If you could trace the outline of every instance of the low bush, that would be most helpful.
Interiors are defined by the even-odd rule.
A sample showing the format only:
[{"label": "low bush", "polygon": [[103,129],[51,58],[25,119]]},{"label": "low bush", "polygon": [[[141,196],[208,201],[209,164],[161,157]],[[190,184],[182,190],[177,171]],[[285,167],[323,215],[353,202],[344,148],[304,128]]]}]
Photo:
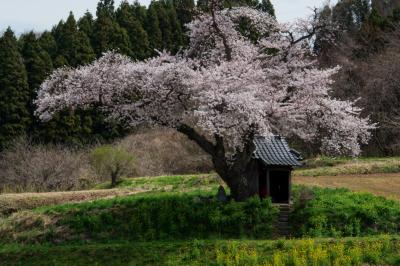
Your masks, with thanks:
[{"label": "low bush", "polygon": [[[176,195],[166,193],[162,195],[134,196],[74,204],[61,205],[39,209],[32,212],[32,214],[39,213],[41,217],[54,221],[45,228],[39,228],[44,231],[40,234],[40,238],[34,238],[29,241],[54,241],[58,242],[90,240],[95,241],[106,241],[110,239],[141,240],[166,240],[196,238],[212,238],[216,237],[237,238],[245,237],[266,239],[271,237],[272,228],[277,218],[277,211],[268,200],[251,199],[245,202],[220,202],[212,198],[196,195]],[[0,227],[0,235],[3,241],[20,241],[15,238],[20,232],[37,231],[38,228],[23,228],[14,219],[17,214],[7,217],[8,222]],[[14,229],[10,231],[10,224]]]},{"label": "low bush", "polygon": [[130,154],[125,150],[120,147],[113,147],[108,145],[95,148],[90,154],[90,164],[92,168],[97,175],[103,178],[107,178],[111,180],[111,187],[115,187],[120,178],[124,176],[133,176],[136,171],[134,161],[134,156]]},{"label": "low bush", "polygon": [[[291,217],[291,223],[295,229],[294,232],[299,236],[331,236],[335,237],[346,236],[360,236],[387,233],[400,233],[400,203],[395,201],[365,193],[358,193],[352,192],[346,189],[333,189],[313,188],[311,191],[303,192],[305,188],[297,188],[295,194],[295,210]],[[302,194],[314,194],[305,201],[302,198]]]}]

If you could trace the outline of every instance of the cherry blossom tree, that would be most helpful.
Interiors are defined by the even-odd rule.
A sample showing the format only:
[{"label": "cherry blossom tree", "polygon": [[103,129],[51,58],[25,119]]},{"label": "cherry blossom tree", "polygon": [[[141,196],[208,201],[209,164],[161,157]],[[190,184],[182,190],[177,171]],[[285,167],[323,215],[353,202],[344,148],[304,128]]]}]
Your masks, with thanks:
[{"label": "cherry blossom tree", "polygon": [[360,143],[366,143],[370,137],[369,131],[374,127],[367,118],[360,118],[360,111],[353,102],[335,100],[329,94],[333,76],[338,69],[319,69],[311,52],[310,40],[322,25],[317,22],[302,20],[295,25],[279,24],[274,18],[263,12],[247,7],[218,9],[215,1],[210,12],[201,14],[192,22],[188,24],[190,43],[189,47],[175,55],[163,51],[157,57],[141,62],[135,62],[124,56],[114,52],[108,52],[94,63],[73,69],[65,68],[56,70],[41,86],[36,103],[38,107],[37,113],[42,120],[49,120],[56,112],[66,108],[101,108],[112,119],[131,127],[135,127],[142,123],[174,128],[198,144],[212,159],[216,171],[230,188],[233,198],[239,201],[258,194],[258,182],[253,175],[255,168],[252,158],[255,147],[252,139],[257,135],[268,137],[275,133],[288,137],[296,136],[306,141],[316,141],[321,144],[321,150],[331,153],[348,153],[355,155],[360,154]]}]

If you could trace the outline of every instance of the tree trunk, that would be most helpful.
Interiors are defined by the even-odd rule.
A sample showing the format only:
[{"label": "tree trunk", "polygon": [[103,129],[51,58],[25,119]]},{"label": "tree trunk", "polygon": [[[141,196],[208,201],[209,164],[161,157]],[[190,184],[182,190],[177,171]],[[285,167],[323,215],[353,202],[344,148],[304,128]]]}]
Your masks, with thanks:
[{"label": "tree trunk", "polygon": [[251,197],[259,195],[259,191],[258,166],[257,162],[254,160],[250,160],[246,167],[238,172],[230,171],[228,172],[228,176],[220,176],[227,184],[231,191],[231,197],[236,201],[244,201]]},{"label": "tree trunk", "polygon": [[112,188],[116,187],[117,183],[117,175],[116,173],[112,173],[111,176],[111,188]]},{"label": "tree trunk", "polygon": [[253,132],[251,131],[243,137],[244,141],[244,149],[236,152],[234,157],[228,159],[225,150],[224,140],[221,136],[215,135],[215,143],[208,140],[205,136],[201,135],[192,128],[186,125],[181,125],[177,130],[182,133],[195,142],[207,153],[211,156],[215,171],[216,171],[230,189],[232,198],[237,201],[244,201],[249,198],[259,194],[258,164],[252,157],[255,147],[253,140],[254,136]]},{"label": "tree trunk", "polygon": [[111,186],[112,188],[116,187],[117,183],[117,180],[120,174],[121,168],[119,164],[117,164],[116,169],[111,172]]}]

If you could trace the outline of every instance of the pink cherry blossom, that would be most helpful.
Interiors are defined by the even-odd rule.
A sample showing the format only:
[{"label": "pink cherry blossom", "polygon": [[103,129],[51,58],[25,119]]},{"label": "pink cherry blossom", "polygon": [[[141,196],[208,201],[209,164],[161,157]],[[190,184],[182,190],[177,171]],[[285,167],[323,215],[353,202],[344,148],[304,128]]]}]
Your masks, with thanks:
[{"label": "pink cherry blossom", "polygon": [[[42,120],[48,120],[57,112],[66,108],[78,108],[99,107],[109,114],[109,118],[120,122],[129,127],[135,127],[140,124],[159,125],[174,128],[187,135],[212,156],[216,168],[231,174],[237,167],[239,158],[246,158],[248,162],[254,147],[248,139],[256,135],[268,136],[274,134],[298,137],[306,141],[321,143],[321,150],[331,153],[356,155],[360,153],[360,144],[368,142],[373,127],[368,118],[360,118],[360,110],[354,102],[337,100],[330,96],[330,91],[337,68],[319,69],[310,49],[310,40],[321,26],[302,20],[297,25],[282,25],[266,13],[247,7],[218,10],[213,8],[211,14],[201,14],[192,22],[188,24],[190,43],[189,47],[176,55],[160,51],[159,56],[142,62],[136,62],[113,51],[108,52],[91,64],[74,69],[64,68],[55,71],[41,86],[36,103],[37,113]],[[258,38],[249,38],[250,32],[239,31],[239,25],[244,22],[258,33]],[[217,170],[228,183],[229,175]]]}]

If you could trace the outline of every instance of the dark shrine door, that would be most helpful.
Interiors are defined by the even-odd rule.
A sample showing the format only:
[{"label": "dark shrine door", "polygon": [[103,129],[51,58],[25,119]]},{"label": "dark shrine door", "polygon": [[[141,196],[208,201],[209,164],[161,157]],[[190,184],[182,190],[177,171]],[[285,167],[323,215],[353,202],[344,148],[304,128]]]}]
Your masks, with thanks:
[{"label": "dark shrine door", "polygon": [[268,197],[267,177],[267,171],[263,169],[259,171],[259,195],[261,199],[264,199]]},{"label": "dark shrine door", "polygon": [[290,177],[290,171],[280,170],[270,170],[269,173],[269,188],[270,196],[272,200],[273,203],[288,203],[289,201],[289,189],[290,183],[289,185]]}]

